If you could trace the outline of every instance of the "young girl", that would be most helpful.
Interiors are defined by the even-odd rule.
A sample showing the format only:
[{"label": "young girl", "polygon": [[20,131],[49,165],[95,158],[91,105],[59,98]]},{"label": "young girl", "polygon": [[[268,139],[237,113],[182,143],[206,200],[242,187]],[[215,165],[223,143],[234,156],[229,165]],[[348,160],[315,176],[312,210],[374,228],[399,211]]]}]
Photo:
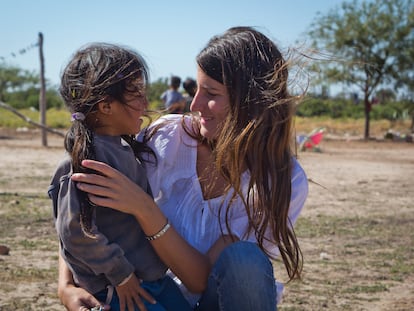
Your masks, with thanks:
[{"label": "young girl", "polygon": [[101,43],[90,45],[78,51],[73,57],[63,72],[61,83],[60,92],[68,108],[72,114],[72,125],[65,138],[65,147],[67,154],[57,169],[48,191],[53,203],[56,227],[60,241],[61,254],[72,272],[75,283],[93,293],[95,297],[111,305],[111,310],[137,310],[134,305],[141,310],[189,310],[190,307],[171,278],[164,276],[167,268],[154,251],[149,241],[157,239],[167,231],[171,225],[167,222],[160,232],[143,232],[139,224],[133,216],[114,210],[94,205],[88,199],[86,193],[80,191],[70,179],[71,173],[88,172],[80,163],[85,159],[95,159],[115,167],[132,181],[151,195],[145,171],[141,164],[140,154],[147,150],[144,144],[135,141],[134,134],[138,133],[142,122],[141,118],[147,106],[145,89],[148,78],[146,63],[138,54],[128,49],[113,45]]}]

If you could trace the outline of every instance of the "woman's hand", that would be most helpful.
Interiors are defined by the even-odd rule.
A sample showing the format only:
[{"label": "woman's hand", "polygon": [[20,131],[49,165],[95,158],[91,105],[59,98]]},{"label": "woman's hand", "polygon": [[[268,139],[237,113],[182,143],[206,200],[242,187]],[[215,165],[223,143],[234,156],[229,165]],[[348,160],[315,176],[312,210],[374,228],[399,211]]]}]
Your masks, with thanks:
[{"label": "woman's hand", "polygon": [[119,285],[116,288],[117,293],[119,298],[120,306],[120,310],[122,311],[126,310],[131,311],[135,311],[135,305],[138,306],[139,310],[145,311],[147,310],[142,300],[142,298],[153,304],[157,303],[152,296],[144,289],[140,286],[140,282],[136,276],[133,273],[125,284]]},{"label": "woman's hand", "polygon": [[104,163],[91,160],[85,160],[81,162],[83,166],[98,172],[98,174],[92,174],[76,173],[72,175],[71,179],[76,182],[79,189],[89,194],[89,200],[96,205],[107,207],[126,213],[135,215],[142,210],[136,209],[137,205],[144,207],[154,204],[152,199],[146,192],[124,175],[115,169]]}]

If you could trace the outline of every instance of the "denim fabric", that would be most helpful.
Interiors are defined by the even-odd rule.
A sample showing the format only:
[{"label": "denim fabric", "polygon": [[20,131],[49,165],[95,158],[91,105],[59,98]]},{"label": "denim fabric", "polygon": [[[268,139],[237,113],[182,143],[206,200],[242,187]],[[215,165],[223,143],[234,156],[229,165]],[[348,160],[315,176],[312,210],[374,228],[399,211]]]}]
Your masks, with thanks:
[{"label": "denim fabric", "polygon": [[[157,302],[156,304],[152,304],[143,299],[144,304],[148,311],[188,311],[192,310],[189,304],[182,294],[180,290],[175,283],[170,277],[167,276],[159,280],[151,282],[142,281],[141,285]],[[110,303],[111,311],[120,311],[119,299],[116,293],[116,290],[114,290],[114,294]],[[94,295],[99,301],[104,302],[106,299],[107,293],[107,289]],[[139,311],[138,307],[135,305],[135,311]]]},{"label": "denim fabric", "polygon": [[195,309],[197,311],[212,311],[216,310],[225,311],[250,311],[254,310],[267,311],[273,311],[277,310],[276,299],[276,288],[272,265],[269,259],[257,245],[251,242],[239,241],[225,248],[214,265],[208,280],[207,288]]}]

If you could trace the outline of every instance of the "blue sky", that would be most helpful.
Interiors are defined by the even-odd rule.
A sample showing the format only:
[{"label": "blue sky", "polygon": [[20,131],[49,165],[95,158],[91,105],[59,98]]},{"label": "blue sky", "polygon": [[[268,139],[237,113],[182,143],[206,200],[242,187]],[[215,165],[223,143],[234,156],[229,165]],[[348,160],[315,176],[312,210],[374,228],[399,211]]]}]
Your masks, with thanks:
[{"label": "blue sky", "polygon": [[29,70],[39,72],[39,49],[32,46],[37,42],[39,31],[44,35],[45,77],[55,85],[59,84],[60,72],[75,50],[86,43],[100,41],[126,45],[140,52],[148,62],[152,82],[161,77],[168,77],[174,74],[182,78],[195,77],[195,56],[213,35],[221,33],[231,26],[242,25],[254,26],[276,41],[282,49],[304,41],[302,34],[308,29],[318,12],[325,14],[339,6],[344,0],[215,0],[199,1],[121,0],[117,1],[101,0],[70,0],[65,1],[51,0],[1,0],[0,36],[0,61]]}]

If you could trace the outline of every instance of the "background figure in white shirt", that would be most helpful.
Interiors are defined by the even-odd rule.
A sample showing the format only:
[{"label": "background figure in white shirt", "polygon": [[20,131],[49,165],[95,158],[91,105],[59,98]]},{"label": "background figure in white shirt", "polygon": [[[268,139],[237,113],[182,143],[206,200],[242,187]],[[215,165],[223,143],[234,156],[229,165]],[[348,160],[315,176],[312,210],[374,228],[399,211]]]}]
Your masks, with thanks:
[{"label": "background figure in white shirt", "polygon": [[177,76],[172,76],[170,79],[169,89],[162,93],[160,97],[163,102],[165,109],[168,113],[178,114],[183,112],[185,104],[185,100],[182,94],[178,91],[181,84],[181,78]]},{"label": "background figure in white shirt", "polygon": [[[191,105],[192,114],[188,116],[165,116],[139,136],[155,151],[155,157],[149,157],[148,175],[155,202],[146,193],[108,165],[90,160],[84,166],[99,171],[103,176],[91,174],[73,174],[72,179],[78,181],[81,189],[89,193],[91,202],[133,214],[145,232],[158,232],[168,218],[173,227],[160,238],[151,242],[155,250],[181,283],[189,301],[194,303],[194,310],[276,310],[278,294],[270,259],[279,256],[284,264],[289,279],[300,278],[302,269],[302,255],[293,227],[304,205],[308,191],[307,179],[293,152],[293,117],[298,98],[288,92],[288,63],[273,41],[251,27],[235,27],[211,39],[197,57],[197,91]],[[89,297],[85,291],[66,285],[60,288],[66,296],[81,302]],[[71,283],[63,277],[62,282]]]}]

